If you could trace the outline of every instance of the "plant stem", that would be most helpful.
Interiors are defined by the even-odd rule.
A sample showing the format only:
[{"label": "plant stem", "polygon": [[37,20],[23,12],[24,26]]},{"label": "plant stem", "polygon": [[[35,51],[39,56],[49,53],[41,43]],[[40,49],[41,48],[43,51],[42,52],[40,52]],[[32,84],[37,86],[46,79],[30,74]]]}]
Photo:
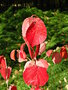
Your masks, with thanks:
[{"label": "plant stem", "polygon": [[46,59],[48,57],[46,56],[42,59]]},{"label": "plant stem", "polygon": [[8,80],[6,80],[7,90],[8,90]]},{"label": "plant stem", "polygon": [[32,60],[28,57],[27,58],[28,60]]}]

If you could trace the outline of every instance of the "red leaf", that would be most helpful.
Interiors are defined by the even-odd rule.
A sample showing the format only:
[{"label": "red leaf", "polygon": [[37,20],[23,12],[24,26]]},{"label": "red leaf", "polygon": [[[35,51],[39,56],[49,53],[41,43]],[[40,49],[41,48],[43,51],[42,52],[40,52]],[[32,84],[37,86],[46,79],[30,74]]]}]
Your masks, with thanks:
[{"label": "red leaf", "polygon": [[35,57],[38,55],[39,51],[40,45],[38,45],[36,46]]},{"label": "red leaf", "polygon": [[47,61],[43,59],[40,59],[37,61],[38,60],[34,61],[30,61],[26,62],[24,69],[24,70],[29,67],[33,67],[31,66],[36,65],[40,67],[46,68],[47,71],[48,66],[48,62]]},{"label": "red leaf", "polygon": [[52,60],[54,64],[57,64],[61,62],[62,58],[58,52],[54,52],[52,56]]},{"label": "red leaf", "polygon": [[42,90],[38,87],[36,88],[34,89],[36,90]]},{"label": "red leaf", "polygon": [[20,50],[23,51],[24,51],[25,43],[24,43],[20,46]]},{"label": "red leaf", "polygon": [[15,50],[12,50],[10,54],[10,58],[15,61]]},{"label": "red leaf", "polygon": [[21,50],[16,50],[16,57],[19,58],[19,51]]},{"label": "red leaf", "polygon": [[48,66],[48,62],[47,61],[43,59],[38,59],[40,60],[36,61],[36,65],[40,67],[46,68],[47,70]]},{"label": "red leaf", "polygon": [[30,45],[26,37],[26,33],[29,27],[32,23],[32,19],[33,18],[29,17],[25,19],[22,25],[22,33],[23,39],[24,39],[26,44],[27,44],[30,56],[32,59],[32,52],[30,48]]},{"label": "red leaf", "polygon": [[4,57],[5,56],[0,56],[0,73],[2,68],[6,68],[6,61]]},{"label": "red leaf", "polygon": [[52,54],[53,50],[48,50],[46,53],[46,54],[49,58],[51,54]]},{"label": "red leaf", "polygon": [[24,51],[25,43],[23,43],[20,47],[18,60],[20,62],[27,61],[26,57],[26,53]]},{"label": "red leaf", "polygon": [[10,54],[10,58],[15,61],[17,59],[15,58],[19,58],[19,51],[21,50],[12,50]]},{"label": "red leaf", "polygon": [[26,57],[26,53],[25,52],[20,50],[19,52],[19,56],[18,61],[20,62],[27,61]]},{"label": "red leaf", "polygon": [[8,79],[9,79],[12,69],[13,68],[9,67],[7,69],[7,75],[8,73],[7,78]]},{"label": "red leaf", "polygon": [[9,88],[9,90],[17,90],[17,87],[13,85],[12,84]]},{"label": "red leaf", "polygon": [[26,33],[29,27],[32,23],[32,19],[33,18],[29,17],[25,19],[22,25],[22,36],[25,37],[26,37]]},{"label": "red leaf", "polygon": [[2,76],[5,80],[9,79],[11,72],[12,68],[10,67],[6,68],[2,68],[1,70],[1,74]]},{"label": "red leaf", "polygon": [[33,58],[33,52],[30,47],[30,45],[26,38],[24,37],[23,37],[28,47],[29,53],[31,58]]},{"label": "red leaf", "polygon": [[[33,20],[31,21],[32,23],[28,29],[26,33],[26,37],[31,46],[33,47],[40,44],[46,39],[47,35],[47,31],[45,26],[43,22],[40,18],[36,17],[33,17]],[[32,18],[32,17],[31,16],[31,18]]]},{"label": "red leaf", "polygon": [[46,47],[46,43],[45,42],[40,44],[39,55],[40,55],[45,51]]},{"label": "red leaf", "polygon": [[35,65],[35,61],[30,61],[26,62],[26,63],[24,67],[24,70],[29,67],[33,67],[31,66]]},{"label": "red leaf", "polygon": [[[29,52],[31,58],[33,58],[33,52],[32,54],[33,50],[32,52],[31,47],[33,47],[40,44],[41,43],[46,39],[47,35],[46,27],[45,26],[42,20],[39,18],[35,16],[35,18],[32,14],[32,16],[25,19],[22,26],[22,33],[23,39],[24,39],[26,44],[27,44]],[[38,48],[35,54],[35,56],[36,56],[38,52]],[[38,33],[37,34],[37,32],[38,32]]]},{"label": "red leaf", "polygon": [[67,59],[67,51],[64,45],[63,47],[61,47],[60,53],[61,57]]},{"label": "red leaf", "polygon": [[46,68],[39,67],[35,65],[33,66],[28,68],[27,67],[23,73],[23,78],[26,84],[29,85],[37,86],[41,86],[45,85],[48,80],[49,77],[46,71]]}]

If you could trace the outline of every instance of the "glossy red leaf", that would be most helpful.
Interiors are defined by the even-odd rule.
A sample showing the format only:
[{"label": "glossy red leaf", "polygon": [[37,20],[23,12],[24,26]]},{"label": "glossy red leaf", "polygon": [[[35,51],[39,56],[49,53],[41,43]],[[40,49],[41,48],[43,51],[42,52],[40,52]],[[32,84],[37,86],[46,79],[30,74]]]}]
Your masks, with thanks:
[{"label": "glossy red leaf", "polygon": [[[22,33],[23,39],[24,39],[26,44],[27,44],[29,52],[31,58],[33,58],[33,56],[34,56],[32,52],[34,51],[30,50],[32,49],[30,48],[40,44],[41,43],[46,39],[47,35],[47,31],[45,26],[43,22],[40,18],[37,17],[32,15],[32,16],[25,19],[22,26]],[[37,56],[38,52],[38,47],[37,50],[35,54],[35,58]],[[38,30],[39,32],[37,35]],[[40,36],[40,34],[41,34],[41,35]]]},{"label": "glossy red leaf", "polygon": [[12,50],[10,54],[10,58],[15,61],[15,50]]},{"label": "glossy red leaf", "polygon": [[1,70],[1,74],[2,76],[5,80],[9,79],[11,72],[12,68],[10,67],[6,68],[2,68]]},{"label": "glossy red leaf", "polygon": [[36,65],[40,67],[46,68],[47,71],[48,66],[49,66],[47,61],[43,59],[40,59],[35,61],[30,61],[26,62],[25,67],[24,65],[24,70],[29,67],[33,67],[31,66]]},{"label": "glossy red leaf", "polygon": [[27,18],[23,21],[22,28],[22,36],[25,37],[26,37],[26,33],[28,29],[32,23],[32,19],[33,18],[29,17]]},{"label": "glossy red leaf", "polygon": [[29,60],[31,61],[26,62],[25,67],[24,65],[24,70],[29,67],[33,67],[31,66],[35,65],[35,61]]},{"label": "glossy red leaf", "polygon": [[38,55],[40,46],[41,45],[37,45],[36,47],[35,54],[35,59],[37,55]]},{"label": "glossy red leaf", "polygon": [[26,38],[27,37],[23,37],[28,47],[29,53],[31,58],[33,58],[33,50],[32,52],[31,47],[29,43]]},{"label": "glossy red leaf", "polygon": [[45,51],[46,47],[46,43],[45,42],[40,44],[39,55],[40,55]]},{"label": "glossy red leaf", "polygon": [[19,55],[18,54],[19,58],[18,56],[18,62],[20,62],[27,61],[26,57],[27,57],[25,52],[24,51],[25,43],[23,43],[20,47],[20,49],[18,53]]},{"label": "glossy red leaf", "polygon": [[6,61],[4,57],[5,56],[0,56],[0,73],[2,68],[6,68]]},{"label": "glossy red leaf", "polygon": [[[33,47],[40,44],[46,39],[47,35],[47,31],[45,25],[41,19],[37,17],[33,17],[32,23],[28,29],[26,33],[26,37],[31,46]],[[31,18],[32,18],[32,17],[31,16]]]},{"label": "glossy red leaf", "polygon": [[15,58],[19,58],[19,51],[21,50],[12,50],[10,54],[10,58],[15,61],[17,59]]},{"label": "glossy red leaf", "polygon": [[62,58],[63,57],[61,57],[59,52],[54,52],[52,56],[52,60],[54,64],[57,64],[61,62]]},{"label": "glossy red leaf", "polygon": [[16,57],[19,58],[19,51],[21,50],[16,50]]},{"label": "glossy red leaf", "polygon": [[19,52],[19,56],[18,61],[19,62],[27,61],[26,57],[26,53],[25,52],[20,50]]},{"label": "glossy red leaf", "polygon": [[23,51],[24,51],[24,48],[26,44],[24,43],[20,46],[20,50]]},{"label": "glossy red leaf", "polygon": [[22,25],[22,33],[23,39],[24,39],[26,44],[27,44],[30,56],[32,59],[32,52],[30,48],[30,45],[26,37],[26,33],[28,29],[32,23],[32,19],[33,18],[29,17],[25,19]]},{"label": "glossy red leaf", "polygon": [[15,85],[11,85],[9,88],[9,90],[17,90],[17,87]]},{"label": "glossy red leaf", "polygon": [[47,70],[48,66],[49,66],[47,61],[43,59],[38,59],[40,60],[36,61],[36,65],[40,67],[46,68]]},{"label": "glossy red leaf", "polygon": [[49,58],[51,54],[52,54],[53,50],[48,50],[46,53],[46,54]]},{"label": "glossy red leaf", "polygon": [[36,90],[42,90],[38,87],[36,88],[34,89]]},{"label": "glossy red leaf", "polygon": [[49,77],[47,73],[46,68],[36,66],[36,65],[31,66],[33,67],[26,68],[24,72],[23,73],[23,78],[26,84],[29,85],[37,86],[41,86],[45,85],[48,80]]},{"label": "glossy red leaf", "polygon": [[61,47],[60,53],[61,57],[67,59],[67,51],[64,45],[63,47]]}]

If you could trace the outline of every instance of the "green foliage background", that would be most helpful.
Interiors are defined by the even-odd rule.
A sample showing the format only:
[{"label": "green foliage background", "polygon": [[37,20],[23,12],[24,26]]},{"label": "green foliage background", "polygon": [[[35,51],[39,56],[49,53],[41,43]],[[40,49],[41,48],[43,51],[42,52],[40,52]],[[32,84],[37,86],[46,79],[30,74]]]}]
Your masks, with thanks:
[{"label": "green foliage background", "polygon": [[[63,45],[68,44],[68,12],[60,12],[59,10],[55,11],[50,11],[52,10],[46,11],[44,11],[44,12],[36,8],[27,8],[14,11],[12,6],[8,10],[3,13],[0,14],[0,55],[2,55],[2,54],[6,57],[7,63],[7,64],[11,66],[13,70],[12,71],[11,77],[10,78],[9,85],[13,83],[16,85],[17,85],[18,90],[30,90],[30,86],[27,86],[24,82],[22,77],[23,67],[25,63],[22,63],[20,67],[19,63],[17,61],[15,62],[10,59],[10,52],[14,49],[19,49],[21,44],[25,41],[23,40],[22,36],[22,23],[24,19],[32,15],[33,14],[34,14],[41,18],[44,22],[47,28],[47,38],[46,40],[48,43],[46,47],[46,50],[41,56],[41,58],[45,57],[46,52],[48,49],[53,48],[51,49],[56,49],[57,46],[61,47]],[[68,60],[68,58],[66,62],[64,59],[63,59],[61,63],[57,65],[54,65],[52,61],[52,60],[51,56],[50,58],[46,58],[47,61],[51,64],[48,69],[49,79],[48,83],[43,87],[45,89],[43,90],[68,90],[68,89],[66,89],[66,85],[68,85]],[[6,90],[6,86],[5,82],[1,76],[0,74],[0,90]],[[67,79],[67,82],[64,81],[64,77],[65,78]],[[15,73],[16,69],[18,73],[15,74]],[[60,50],[59,48],[58,52]],[[27,51],[27,46],[26,49]]]}]

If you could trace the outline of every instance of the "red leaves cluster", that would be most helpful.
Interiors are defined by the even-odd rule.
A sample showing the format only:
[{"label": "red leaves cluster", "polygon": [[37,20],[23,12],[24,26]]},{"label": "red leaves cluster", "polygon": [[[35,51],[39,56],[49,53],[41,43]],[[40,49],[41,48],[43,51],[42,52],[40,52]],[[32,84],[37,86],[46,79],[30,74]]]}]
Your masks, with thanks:
[{"label": "red leaves cluster", "polygon": [[[39,51],[39,46],[42,42],[43,44],[44,39],[45,40],[47,36],[47,31],[45,26],[42,20],[36,16],[32,15],[32,16],[25,19],[22,26],[22,32],[23,40],[24,38],[26,45],[27,43],[28,48],[31,58],[35,58],[37,55]],[[34,46],[36,46],[36,48],[37,48],[35,53],[37,52],[37,54],[35,54],[33,53],[34,51]]]},{"label": "red leaves cluster", "polygon": [[[25,42],[21,45],[20,50],[13,50],[10,55],[11,59],[15,61],[17,57],[19,62],[27,61],[27,56],[24,50],[25,44],[26,43],[27,46],[29,51],[30,56],[32,60],[28,61],[25,65],[23,73],[23,78],[26,84],[28,85],[32,85],[32,86],[31,90],[42,90],[38,87],[41,86],[45,85],[49,78],[48,73],[47,75],[48,62],[46,60],[42,59],[37,60],[36,58],[38,54],[39,55],[40,55],[45,51],[46,47],[46,43],[44,42],[47,36],[47,31],[45,25],[41,19],[34,15],[31,15],[33,16],[27,18],[23,21],[22,28],[22,35]],[[67,55],[67,51],[65,47],[66,46],[63,46],[60,51],[60,53],[58,52],[53,52],[53,50],[49,50],[46,52],[46,56],[49,57],[51,56],[52,53],[52,60],[54,64],[57,64],[61,62],[62,58],[65,58],[66,60],[68,53]]]},{"label": "red leaves cluster", "polygon": [[[7,85],[8,83],[8,82],[12,69],[12,68],[8,66],[7,68],[6,60],[4,56],[0,56],[0,72],[2,77],[3,77],[6,82]],[[12,85],[9,87],[9,89],[8,88],[7,86],[7,89],[9,90],[13,90],[17,90],[16,86]],[[13,50],[13,52],[14,52],[14,51]]]},{"label": "red leaves cluster", "polygon": [[37,86],[41,86],[45,85],[45,84],[48,80],[49,77],[47,73],[46,68],[40,67],[36,66],[38,65],[33,65],[32,67],[26,68],[26,69],[23,74],[23,78],[26,84],[29,85]]},{"label": "red leaves cluster", "polygon": [[15,61],[16,59],[17,58],[18,58],[18,62],[20,62],[27,61],[26,57],[26,53],[24,51],[25,43],[23,43],[20,48],[20,50],[12,50],[10,54],[10,58]]},{"label": "red leaves cluster", "polygon": [[5,80],[9,79],[11,72],[12,68],[11,67],[7,67],[6,62],[6,58],[5,60],[4,56],[0,56],[0,72],[2,76],[4,79]]},{"label": "red leaves cluster", "polygon": [[[27,62],[25,66],[25,68],[23,74],[23,78],[26,84],[29,85],[36,86],[37,87],[42,86],[47,82],[49,77],[47,73],[48,64],[47,61],[46,61],[42,59],[40,59],[37,61],[36,57],[39,53],[39,56],[45,49],[46,44],[44,43],[43,43],[47,36],[47,31],[45,26],[42,20],[36,16],[34,15],[32,15],[32,16],[25,19],[22,26],[22,35],[24,40],[28,47],[29,53],[32,60],[32,61]],[[34,52],[35,45],[36,47],[35,51]],[[41,89],[37,89],[37,88],[34,90],[39,90]]]},{"label": "red leaves cluster", "polygon": [[1,74],[4,79],[5,80],[9,79],[11,72],[12,68],[10,67],[6,67],[8,68],[2,68],[1,70]]},{"label": "red leaves cluster", "polygon": [[33,61],[29,61],[29,63],[27,62],[25,66],[25,69],[23,73],[23,78],[26,84],[28,85],[37,86],[41,86],[45,85],[48,80],[49,77],[47,73],[48,64],[47,61],[43,60],[44,59],[39,59],[39,60],[35,62]]},{"label": "red leaves cluster", "polygon": [[[46,54],[49,58],[51,54],[52,54],[52,60],[54,64],[57,64],[61,62],[62,60],[62,58],[67,59],[68,58],[68,54],[66,49],[67,47],[67,45],[63,46],[62,46],[60,50],[60,53],[56,51],[54,52],[52,51],[54,50],[48,50],[46,53]],[[66,47],[65,48],[65,46],[66,46]],[[52,52],[53,52],[53,53],[52,53]]]}]

